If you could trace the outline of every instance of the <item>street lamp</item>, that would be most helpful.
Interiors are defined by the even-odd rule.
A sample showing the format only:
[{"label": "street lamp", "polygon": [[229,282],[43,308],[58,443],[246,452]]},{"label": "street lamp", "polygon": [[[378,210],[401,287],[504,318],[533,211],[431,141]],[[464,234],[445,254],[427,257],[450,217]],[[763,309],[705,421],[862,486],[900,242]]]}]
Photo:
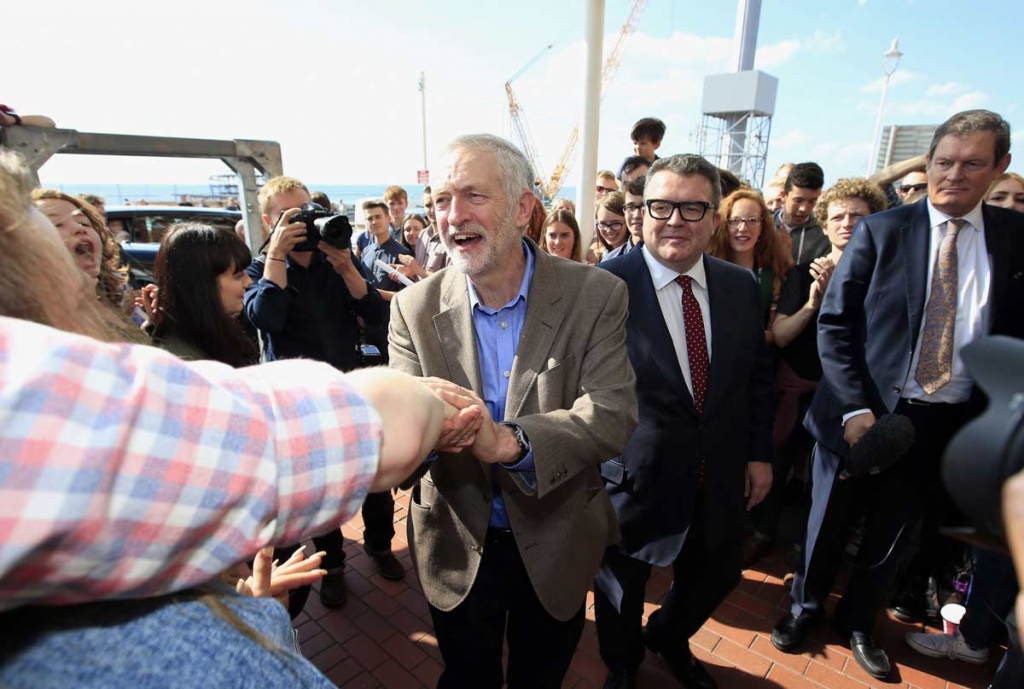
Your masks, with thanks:
[{"label": "street lamp", "polygon": [[878,145],[879,147],[882,125],[882,120],[890,78],[897,68],[903,53],[898,50],[898,37],[895,37],[887,51],[882,55],[885,59],[884,66],[885,75],[877,117],[872,146],[870,152],[866,172],[866,176],[870,177],[873,173],[876,162]]}]

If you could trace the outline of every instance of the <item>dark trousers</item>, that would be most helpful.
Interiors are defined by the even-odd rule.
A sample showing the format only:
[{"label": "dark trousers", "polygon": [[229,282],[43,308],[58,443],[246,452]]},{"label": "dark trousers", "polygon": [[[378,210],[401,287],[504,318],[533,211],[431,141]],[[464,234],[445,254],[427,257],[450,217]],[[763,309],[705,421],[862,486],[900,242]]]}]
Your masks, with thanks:
[{"label": "dark trousers", "polygon": [[[813,439],[798,422],[783,442],[776,447],[772,463],[774,480],[768,494],[763,501],[750,510],[748,520],[755,532],[771,540],[776,539],[783,510],[789,475],[797,460],[808,455],[813,445]],[[797,418],[803,418],[814,394],[809,393],[800,396]]]},{"label": "dark trousers", "polygon": [[967,419],[967,405],[912,405],[903,399],[895,411],[908,417],[915,427],[915,441],[908,454],[884,471],[872,476],[841,479],[842,458],[819,444],[815,446],[812,475],[813,488],[811,513],[808,518],[804,555],[797,568],[792,590],[792,614],[820,609],[837,578],[849,529],[861,515],[865,515],[865,533],[847,589],[836,610],[837,622],[851,631],[871,632],[876,615],[886,603],[899,573],[911,551],[911,536],[925,512],[925,505],[942,503],[947,499],[939,477],[940,458],[949,440]]},{"label": "dark trousers", "polygon": [[[673,563],[673,582],[662,606],[650,615],[647,627],[649,636],[665,654],[689,657],[688,639],[696,633],[740,580],[740,548],[738,539],[729,539],[717,544],[708,544],[704,534],[702,510],[698,505],[683,547]],[[595,611],[600,653],[605,664],[612,670],[636,669],[644,658],[642,621],[646,586],[651,570],[651,564],[624,555],[615,545],[606,551],[602,569],[609,571],[621,587],[621,602],[619,607],[601,584],[595,585]]]},{"label": "dark trousers", "polygon": [[[430,607],[435,632],[445,668],[438,682],[438,689],[500,689],[505,681],[510,689],[560,689],[583,629],[584,619],[584,600],[577,614],[567,621],[560,621],[549,615],[537,597],[510,531],[489,529],[477,577],[467,597],[453,611],[444,611]],[[502,667],[503,642],[507,639],[508,646],[507,677]]]},{"label": "dark trousers", "polygon": [[[370,549],[382,551],[391,549],[391,542],[394,535],[394,500],[390,491],[368,494],[360,510],[364,524],[364,542]],[[344,549],[344,540],[339,526],[323,534],[312,538],[315,550],[326,552],[320,566],[325,570],[344,569],[346,557]],[[289,594],[289,611],[293,619],[302,611],[310,591],[309,585],[292,590]],[[275,547],[274,558],[284,563],[300,545],[299,543]]]},{"label": "dark trousers", "polygon": [[966,641],[974,648],[987,648],[997,641],[1001,628],[1005,629],[1006,619],[1013,607],[1018,591],[1018,587],[1013,562],[1008,558],[1000,554],[976,547],[974,557],[974,573],[966,604],[966,611],[959,627],[961,633]]}]

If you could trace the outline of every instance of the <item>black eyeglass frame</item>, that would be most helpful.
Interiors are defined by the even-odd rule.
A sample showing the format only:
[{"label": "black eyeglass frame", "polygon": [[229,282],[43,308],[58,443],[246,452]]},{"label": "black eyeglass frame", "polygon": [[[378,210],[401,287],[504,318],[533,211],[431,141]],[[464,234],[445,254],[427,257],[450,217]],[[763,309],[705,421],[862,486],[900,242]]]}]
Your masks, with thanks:
[{"label": "black eyeglass frame", "polygon": [[[704,218],[709,209],[717,207],[710,203],[705,201],[682,201],[676,202],[663,199],[651,199],[645,201],[645,207],[653,219],[662,220],[669,220],[675,212],[678,211],[681,219],[688,222],[698,222]],[[671,204],[672,210],[666,215],[660,216],[655,213],[652,207],[653,204],[663,204]],[[697,206],[701,208],[700,216],[689,217],[684,212],[683,206]]]}]

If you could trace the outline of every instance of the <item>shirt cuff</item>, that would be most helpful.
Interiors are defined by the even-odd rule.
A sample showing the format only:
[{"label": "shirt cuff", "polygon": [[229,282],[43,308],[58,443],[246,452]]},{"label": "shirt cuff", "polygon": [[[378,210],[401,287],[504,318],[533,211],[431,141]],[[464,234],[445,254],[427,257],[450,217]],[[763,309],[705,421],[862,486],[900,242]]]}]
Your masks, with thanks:
[{"label": "shirt cuff", "polygon": [[870,409],[864,408],[843,415],[842,422],[844,427],[848,421],[848,420],[856,416],[861,415],[868,413],[872,413]]},{"label": "shirt cuff", "polygon": [[534,454],[532,448],[532,444],[528,440],[529,448],[527,453],[522,459],[510,464],[501,464],[506,470],[520,472],[534,472],[535,470]]}]

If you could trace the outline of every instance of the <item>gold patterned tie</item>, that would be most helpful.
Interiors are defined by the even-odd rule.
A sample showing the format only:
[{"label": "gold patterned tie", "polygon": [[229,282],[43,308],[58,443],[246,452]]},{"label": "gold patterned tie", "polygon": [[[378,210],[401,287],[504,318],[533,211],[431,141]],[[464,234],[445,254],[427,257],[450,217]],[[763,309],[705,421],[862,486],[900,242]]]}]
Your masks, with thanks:
[{"label": "gold patterned tie", "polygon": [[956,243],[959,231],[967,221],[963,219],[951,219],[947,222],[946,231],[939,248],[937,264],[933,275],[930,294],[925,313],[925,325],[920,344],[920,355],[915,375],[916,380],[927,394],[934,394],[951,380],[958,283],[958,259]]}]

